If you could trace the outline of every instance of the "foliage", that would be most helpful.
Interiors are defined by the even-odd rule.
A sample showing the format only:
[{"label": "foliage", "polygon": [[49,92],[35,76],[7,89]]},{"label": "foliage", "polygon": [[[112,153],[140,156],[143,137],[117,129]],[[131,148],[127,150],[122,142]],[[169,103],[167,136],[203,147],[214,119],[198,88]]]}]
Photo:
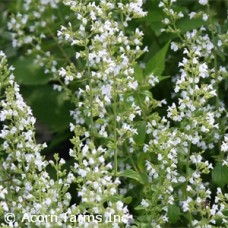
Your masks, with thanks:
[{"label": "foliage", "polygon": [[[1,227],[184,227],[226,227],[228,222],[228,181],[227,84],[228,80],[227,65],[227,45],[228,41],[226,13],[223,8],[227,7],[226,1],[215,1],[201,0],[197,1],[155,0],[147,1],[135,0],[131,1],[123,0],[118,2],[113,0],[89,1],[63,0],[30,1],[20,0],[16,4],[11,2],[0,3],[1,16],[0,45],[0,90],[1,94],[0,113],[1,128],[0,175],[0,214],[2,218],[8,213],[12,213],[16,216],[13,222],[0,218]],[[24,217],[25,214],[36,215],[56,215],[59,221],[30,221]],[[113,218],[122,218],[114,221]]]}]

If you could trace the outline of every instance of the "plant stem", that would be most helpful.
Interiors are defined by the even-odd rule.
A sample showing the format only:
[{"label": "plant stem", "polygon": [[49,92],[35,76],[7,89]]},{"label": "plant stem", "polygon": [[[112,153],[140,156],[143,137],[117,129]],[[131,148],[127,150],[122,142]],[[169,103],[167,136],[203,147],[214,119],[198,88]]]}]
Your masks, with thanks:
[{"label": "plant stem", "polygon": [[69,64],[71,64],[71,60],[70,59],[62,47],[59,43],[56,37],[53,33],[49,26],[47,26],[47,28],[51,36],[57,45],[57,46],[63,55],[66,59]]},{"label": "plant stem", "polygon": [[[189,143],[188,146],[188,151],[186,165],[186,193],[185,191],[186,195],[186,201],[188,198],[188,193],[187,188],[190,175],[190,169],[189,164],[190,166],[189,160],[190,162],[191,147],[191,143]],[[188,216],[190,228],[193,228],[192,221],[192,215],[190,210],[188,213]]]},{"label": "plant stem", "polygon": [[[90,117],[90,134],[92,141],[94,138],[94,129],[93,112],[93,95],[92,86],[91,71],[89,64],[88,57],[86,61],[86,62],[88,78],[89,88],[89,96],[90,110],[90,114],[89,119]],[[87,53],[87,57],[89,54],[89,47],[88,49],[87,44],[86,41],[84,46]]]},{"label": "plant stem", "polygon": [[116,121],[117,115],[117,99],[116,82],[115,76],[113,73],[113,79],[114,83],[113,88],[114,97],[113,112],[113,122],[114,138],[114,172],[115,176],[117,175],[118,167],[118,160],[117,143],[117,119]]}]

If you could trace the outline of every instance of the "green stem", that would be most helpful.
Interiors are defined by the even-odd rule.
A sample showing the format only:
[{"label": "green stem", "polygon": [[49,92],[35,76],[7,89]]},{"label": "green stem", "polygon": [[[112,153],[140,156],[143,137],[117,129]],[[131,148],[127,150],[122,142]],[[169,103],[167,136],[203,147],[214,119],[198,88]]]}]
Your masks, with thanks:
[{"label": "green stem", "polygon": [[[121,29],[124,33],[125,32],[124,23],[124,16],[122,11],[120,11],[120,15],[121,25]],[[120,1],[122,4],[122,0]]]},{"label": "green stem", "polygon": [[[213,53],[214,55],[214,62],[215,78],[216,82],[215,86],[216,94],[216,108],[217,112],[218,112],[220,104],[219,94],[219,90],[218,83],[219,85],[218,74],[218,65],[217,52],[215,48]],[[212,19],[212,16],[210,14],[210,6],[208,3],[207,8],[207,13],[209,16],[209,24],[212,26],[209,26],[209,28],[211,31],[212,37],[212,41],[214,41],[217,36],[216,31],[216,29]],[[224,158],[224,154],[220,149],[220,153],[219,156],[220,160],[223,160]],[[222,140],[220,139],[218,143],[218,147],[221,148],[221,146]]]},{"label": "green stem", "polygon": [[[187,200],[188,196],[188,193],[187,188],[190,176],[190,163],[191,147],[192,143],[190,142],[189,141],[188,147],[188,151],[186,159],[187,159],[186,164],[186,181],[185,198],[186,196],[185,200]],[[188,212],[188,216],[189,224],[190,228],[194,228],[193,227],[192,221],[193,222],[191,211]],[[190,100],[194,102],[196,99],[195,95],[193,94],[191,95],[190,93]],[[193,125],[192,127],[192,122],[190,122],[190,130],[189,135],[193,135],[193,129],[192,131]],[[193,71],[193,78],[197,77],[196,76],[196,75]],[[193,88],[195,87],[195,83],[193,79]],[[191,63],[191,68],[193,67]]]},{"label": "green stem", "polygon": [[215,87],[217,96],[216,97],[216,110],[220,109],[219,108],[219,102],[220,104],[219,100],[219,96],[218,92],[219,94],[218,83],[218,67],[217,56],[215,52],[214,59],[214,63],[215,75],[216,85]]},{"label": "green stem", "polygon": [[[188,195],[187,187],[190,175],[190,164],[189,160],[190,162],[191,147],[191,143],[189,143],[188,147],[188,151],[186,165],[186,190],[185,195],[186,193],[186,198],[185,198],[187,201]],[[193,228],[192,221],[192,215],[190,210],[188,213],[188,216],[190,228]]]},{"label": "green stem", "polygon": [[137,90],[135,92],[137,100],[138,100],[139,106],[140,107],[142,111],[143,119],[145,121],[147,117],[146,116],[146,112],[144,108],[142,102],[141,104],[141,100]]},{"label": "green stem", "polygon": [[59,43],[57,38],[56,37],[53,33],[49,26],[47,26],[48,32],[49,30],[50,35],[55,42],[56,45],[57,43],[57,47],[58,47],[60,51],[66,59],[69,64],[71,64],[71,60],[70,59],[62,47]]},{"label": "green stem", "polygon": [[[88,57],[87,59],[86,63],[88,76],[89,92],[89,96],[90,110],[90,134],[92,141],[94,138],[94,129],[93,112],[93,95],[92,86],[91,71],[89,64]],[[87,54],[87,57],[89,54],[89,50],[87,46],[87,45],[86,41],[84,46]]]},{"label": "green stem", "polygon": [[117,119],[116,121],[117,115],[117,99],[116,82],[115,75],[113,75],[113,79],[114,83],[113,88],[114,97],[113,112],[113,122],[114,138],[114,174],[117,175],[118,167],[118,160],[117,143]]},{"label": "green stem", "polygon": [[134,169],[137,173],[141,174],[140,170],[137,168],[136,164],[133,159],[131,154],[130,153],[128,149],[127,148],[127,152],[130,159],[132,165]]}]

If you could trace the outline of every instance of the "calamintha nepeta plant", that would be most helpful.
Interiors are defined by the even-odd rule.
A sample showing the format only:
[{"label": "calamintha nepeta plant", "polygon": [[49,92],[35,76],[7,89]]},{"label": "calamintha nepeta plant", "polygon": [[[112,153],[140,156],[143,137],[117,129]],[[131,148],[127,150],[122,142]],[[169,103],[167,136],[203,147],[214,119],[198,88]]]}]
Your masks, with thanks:
[{"label": "calamintha nepeta plant", "polygon": [[[8,67],[5,55],[1,51],[1,93],[6,95],[1,100],[1,121],[3,122],[1,134],[3,151],[0,181],[0,215],[10,211],[17,215],[16,222],[8,225],[12,226],[87,227],[170,227],[174,226],[197,227],[225,227],[227,223],[228,197],[226,190],[227,180],[222,175],[227,172],[228,157],[227,122],[226,106],[220,93],[220,86],[227,78],[227,70],[225,65],[227,34],[224,30],[223,26],[214,22],[209,3],[205,0],[199,0],[198,12],[181,11],[175,0],[164,0],[156,3],[164,13],[162,32],[175,35],[156,56],[161,65],[156,69],[156,59],[140,65],[137,61],[148,49],[143,46],[143,33],[141,29],[132,25],[132,21],[147,15],[142,8],[143,2],[139,0],[118,2],[113,0],[89,1],[41,1],[38,8],[36,1],[23,1],[23,12],[11,16],[8,27],[13,32],[13,47],[28,47],[27,53],[35,56],[35,62],[44,68],[45,73],[52,74],[53,88],[63,94],[65,98],[71,101],[74,107],[70,112],[73,121],[68,125],[73,135],[71,141],[72,145],[69,154],[73,162],[68,171],[63,169],[64,160],[56,157],[56,161],[49,161],[56,171],[56,178],[52,179],[47,171],[48,163],[40,154],[45,145],[38,145],[35,140],[34,118],[29,107],[24,103],[12,73],[13,67]],[[163,65],[161,58],[171,42],[171,50],[179,54],[181,60],[177,62],[177,71],[173,78],[174,88],[174,97],[169,105],[166,100],[157,101],[152,94],[153,88],[162,81]],[[37,214],[55,214],[62,218],[59,222],[46,224],[20,223],[24,213]],[[187,32],[178,27],[178,20],[189,17],[190,22],[195,18],[202,19],[204,25]],[[96,219],[82,220],[78,219],[64,220],[65,215],[102,215],[101,221]],[[77,195],[77,202],[70,202],[72,196],[68,187],[73,183],[73,194]],[[112,221],[114,216],[123,219]],[[52,30],[57,27],[58,31]]]},{"label": "calamintha nepeta plant", "polygon": [[[23,215],[27,213],[38,214],[52,214],[61,215],[68,208],[71,197],[67,191],[72,180],[70,172],[67,179],[65,179],[66,174],[61,169],[63,161],[57,159],[57,163],[53,165],[56,170],[57,180],[52,180],[46,170],[48,163],[39,152],[47,146],[44,144],[37,144],[35,138],[35,131],[34,127],[35,119],[32,114],[31,108],[25,103],[20,93],[19,85],[14,80],[13,67],[8,65],[5,54],[1,51],[0,54],[0,75],[1,97],[2,97],[0,105],[1,106],[0,119],[2,125],[2,129],[0,133],[0,137],[2,141],[1,146],[1,163],[0,186],[1,191],[0,210],[1,218],[3,218],[5,213],[10,212],[15,214],[16,223],[8,223],[9,227],[19,227],[23,226],[30,227],[38,226],[43,227],[50,227],[50,223],[44,224],[37,223],[32,224],[27,220],[23,221]],[[62,225],[61,221],[58,225]]]}]

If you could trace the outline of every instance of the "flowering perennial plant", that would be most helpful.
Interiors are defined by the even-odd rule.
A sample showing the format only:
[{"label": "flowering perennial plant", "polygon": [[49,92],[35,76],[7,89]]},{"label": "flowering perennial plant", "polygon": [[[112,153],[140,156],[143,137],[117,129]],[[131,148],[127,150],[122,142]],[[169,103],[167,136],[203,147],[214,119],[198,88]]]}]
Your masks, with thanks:
[{"label": "flowering perennial plant", "polygon": [[[2,99],[0,105],[1,105],[0,120],[2,124],[2,129],[0,133],[0,137],[2,141],[1,148],[1,162],[0,187],[1,191],[0,206],[0,213],[2,218],[4,213],[10,212],[16,215],[16,222],[7,224],[11,227],[20,227],[22,226],[31,227],[35,226],[27,221],[21,223],[17,222],[22,220],[23,214],[27,213],[36,214],[53,214],[60,215],[68,208],[71,197],[67,191],[71,181],[65,180],[65,173],[61,171],[61,159],[59,164],[54,165],[58,178],[55,182],[49,175],[46,170],[48,163],[41,155],[40,151],[46,147],[46,144],[37,144],[35,138],[35,132],[34,127],[35,119],[30,108],[24,101],[21,95],[19,86],[14,80],[13,67],[8,65],[5,54],[1,51],[0,54],[0,77],[1,95]],[[47,223],[42,225],[37,222],[36,226],[50,227],[51,225]]]},{"label": "flowering perennial plant", "polygon": [[[30,108],[23,100],[19,87],[14,78],[14,67],[8,65],[5,54],[0,51],[0,90],[1,94],[0,113],[1,129],[0,136],[2,141],[0,156],[0,216],[10,211],[16,215],[16,220],[6,225],[12,227],[94,227],[226,227],[228,222],[228,198],[227,189],[228,161],[227,106],[225,91],[228,77],[226,62],[227,40],[226,19],[219,24],[216,20],[208,0],[196,1],[191,11],[174,0],[151,1],[156,10],[143,11],[143,0],[124,1],[106,0],[94,1],[84,0],[45,1],[23,0],[20,11],[9,16],[8,28],[12,33],[12,47],[26,49],[26,55],[32,56],[35,64],[39,65],[50,78],[50,84],[64,97],[63,102],[70,101],[72,105],[69,111],[69,127],[72,137],[68,161],[54,154],[54,162],[40,155],[46,144],[36,144],[35,119]],[[163,47],[155,54],[144,43],[147,33],[147,25],[156,19],[149,13],[159,14],[159,30],[155,27],[153,35],[165,40]],[[47,223],[22,221],[24,213],[58,215],[61,219],[54,223],[50,221]],[[164,99],[155,99],[160,84],[171,77],[163,75],[172,75],[169,98]],[[91,219],[85,220],[64,220],[65,215],[88,215],[102,215],[102,220]],[[168,69],[167,64],[173,64],[174,69]],[[146,6],[150,6],[149,1],[144,1]],[[182,24],[187,22],[190,29]],[[3,228],[6,224],[0,219]],[[112,221],[113,217],[122,219]]]}]

